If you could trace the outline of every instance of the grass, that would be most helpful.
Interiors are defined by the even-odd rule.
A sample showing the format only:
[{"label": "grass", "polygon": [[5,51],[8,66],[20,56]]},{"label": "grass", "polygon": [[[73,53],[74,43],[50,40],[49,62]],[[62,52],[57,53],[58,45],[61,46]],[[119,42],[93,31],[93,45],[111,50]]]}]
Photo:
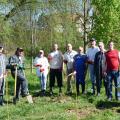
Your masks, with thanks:
[{"label": "grass", "polygon": [[[63,94],[60,97],[58,94],[58,88],[56,87],[55,86],[54,91],[55,95],[52,97],[49,96],[49,92],[45,97],[38,96],[38,95],[40,88],[40,84],[38,79],[35,74],[35,71],[32,75],[28,70],[26,74],[26,75],[29,82],[29,88],[30,92],[33,96],[34,103],[32,104],[28,104],[26,98],[21,98],[19,102],[15,105],[13,105],[12,101],[14,89],[14,81],[9,74],[7,78],[8,84],[8,91],[9,95],[5,96],[5,100],[8,101],[5,106],[1,107],[0,108],[0,120],[120,120],[120,102],[115,100],[114,98],[112,102],[107,101],[106,98],[104,91],[104,88],[102,88],[102,93],[99,97],[95,96],[92,96],[89,90],[91,84],[88,81],[90,80],[87,80],[87,86],[86,84],[87,91],[88,91],[86,95],[81,95],[77,97],[76,98],[75,89],[75,85],[74,81],[72,82],[73,94],[74,95],[70,96],[65,95],[66,89],[66,79],[64,78]],[[49,90],[48,88],[47,91]]]}]

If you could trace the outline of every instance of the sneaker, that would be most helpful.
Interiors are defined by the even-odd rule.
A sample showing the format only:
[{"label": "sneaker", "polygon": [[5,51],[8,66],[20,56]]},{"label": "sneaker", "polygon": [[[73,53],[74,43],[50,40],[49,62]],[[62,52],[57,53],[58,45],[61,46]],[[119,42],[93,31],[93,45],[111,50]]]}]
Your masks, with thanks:
[{"label": "sneaker", "polygon": [[112,101],[112,98],[108,98],[108,101]]},{"label": "sneaker", "polygon": [[117,97],[116,100],[119,101],[120,101],[120,97]]},{"label": "sneaker", "polygon": [[100,96],[100,93],[97,93],[97,96]]},{"label": "sneaker", "polygon": [[86,91],[82,92],[82,95],[85,95],[86,93]]},{"label": "sneaker", "polygon": [[46,91],[44,90],[42,90],[42,96],[45,96]]},{"label": "sneaker", "polygon": [[68,95],[72,95],[72,91],[67,91],[66,94]]},{"label": "sneaker", "polygon": [[60,87],[59,89],[59,93],[62,93],[62,89]]},{"label": "sneaker", "polygon": [[50,96],[53,96],[53,92],[54,91],[50,90]]}]

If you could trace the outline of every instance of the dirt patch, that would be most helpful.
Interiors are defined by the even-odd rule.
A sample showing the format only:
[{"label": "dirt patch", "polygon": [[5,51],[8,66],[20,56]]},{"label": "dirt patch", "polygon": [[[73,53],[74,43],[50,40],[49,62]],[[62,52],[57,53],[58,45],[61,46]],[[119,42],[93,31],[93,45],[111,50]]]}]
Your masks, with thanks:
[{"label": "dirt patch", "polygon": [[90,115],[100,112],[100,111],[94,108],[88,107],[90,108],[77,109],[69,109],[66,111],[70,114],[76,114],[78,119],[79,120],[85,118]]}]

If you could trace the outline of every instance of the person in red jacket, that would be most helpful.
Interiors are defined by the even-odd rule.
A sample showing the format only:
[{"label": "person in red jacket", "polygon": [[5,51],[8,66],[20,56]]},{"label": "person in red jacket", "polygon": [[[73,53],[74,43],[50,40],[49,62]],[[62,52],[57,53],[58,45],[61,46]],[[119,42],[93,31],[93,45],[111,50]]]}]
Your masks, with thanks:
[{"label": "person in red jacket", "polygon": [[108,91],[107,96],[109,101],[113,100],[112,99],[112,80],[114,80],[115,90],[115,94],[116,100],[120,100],[120,97],[117,89],[118,85],[119,70],[120,60],[119,62],[120,58],[120,55],[118,50],[114,49],[114,45],[113,41],[110,41],[109,44],[109,50],[105,53],[106,61],[107,70],[106,71],[107,75],[107,79],[108,85],[107,84],[108,88],[107,86]]}]

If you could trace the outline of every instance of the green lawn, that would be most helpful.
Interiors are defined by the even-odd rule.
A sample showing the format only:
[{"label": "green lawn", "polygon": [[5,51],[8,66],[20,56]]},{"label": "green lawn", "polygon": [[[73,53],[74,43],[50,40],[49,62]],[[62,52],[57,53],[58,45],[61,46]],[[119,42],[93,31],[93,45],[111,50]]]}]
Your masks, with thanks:
[{"label": "green lawn", "polygon": [[[8,90],[9,96],[5,96],[5,100],[9,99],[8,100],[4,107],[0,107],[0,120],[120,120],[120,102],[116,101],[114,98],[112,102],[107,101],[106,98],[104,91],[104,88],[102,88],[102,93],[99,97],[90,95],[90,92],[89,87],[90,89],[90,84],[87,79],[87,83],[86,87],[88,91],[89,92],[85,95],[81,95],[78,97],[76,97],[75,90],[75,85],[74,80],[72,85],[73,91],[74,92],[72,96],[69,96],[65,95],[66,88],[65,83],[66,85],[66,78],[64,78],[64,83],[63,92],[62,96],[59,96],[57,86],[54,90],[55,95],[52,97],[50,97],[48,92],[46,97],[38,96],[37,95],[40,89],[39,86],[39,81],[34,72],[32,75],[29,70],[26,75],[28,80],[29,80],[29,86],[30,92],[33,96],[34,103],[32,104],[28,104],[26,98],[21,98],[19,102],[15,105],[12,103],[14,83],[13,79],[10,76],[7,78],[8,82]],[[48,88],[47,91],[49,90]]]}]

